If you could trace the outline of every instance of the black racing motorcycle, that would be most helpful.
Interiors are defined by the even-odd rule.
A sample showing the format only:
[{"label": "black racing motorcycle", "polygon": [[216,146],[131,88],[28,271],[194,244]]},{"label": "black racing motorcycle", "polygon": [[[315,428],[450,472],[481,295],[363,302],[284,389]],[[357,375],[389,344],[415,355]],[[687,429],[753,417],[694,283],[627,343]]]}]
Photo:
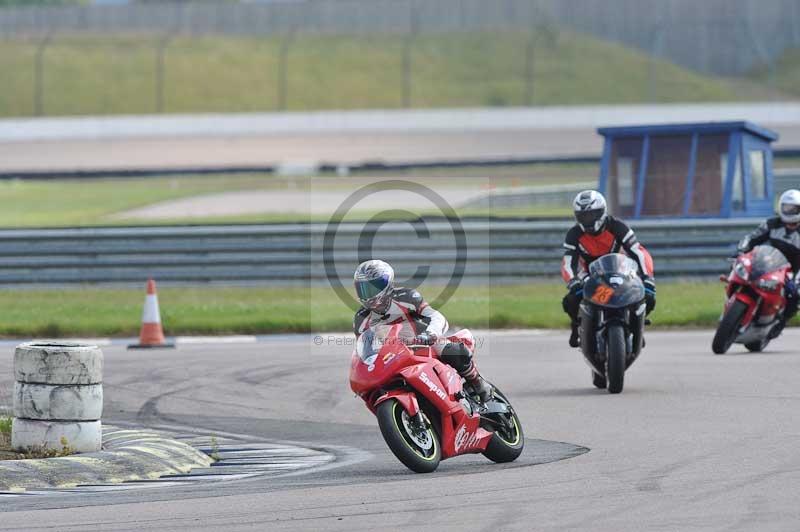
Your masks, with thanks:
[{"label": "black racing motorcycle", "polygon": [[589,278],[584,282],[583,299],[580,308],[580,328],[581,348],[585,359],[591,367],[594,386],[614,394],[619,393],[623,390],[625,370],[636,360],[642,350],[646,308],[644,285],[638,274],[638,267],[632,259],[622,254],[606,254],[589,265]]}]

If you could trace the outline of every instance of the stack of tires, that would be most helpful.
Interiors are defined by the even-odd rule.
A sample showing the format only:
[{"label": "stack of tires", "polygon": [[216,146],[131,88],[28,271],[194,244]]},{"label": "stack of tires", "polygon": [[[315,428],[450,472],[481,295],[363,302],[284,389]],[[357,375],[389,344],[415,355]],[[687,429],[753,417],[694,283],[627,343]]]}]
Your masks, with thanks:
[{"label": "stack of tires", "polygon": [[70,452],[90,452],[100,450],[102,441],[101,419],[103,404],[102,375],[103,371],[103,353],[97,346],[68,343],[32,342],[16,347],[14,358],[15,387],[14,396],[14,418],[12,428],[12,447],[21,450],[37,449],[62,450],[67,447]]}]

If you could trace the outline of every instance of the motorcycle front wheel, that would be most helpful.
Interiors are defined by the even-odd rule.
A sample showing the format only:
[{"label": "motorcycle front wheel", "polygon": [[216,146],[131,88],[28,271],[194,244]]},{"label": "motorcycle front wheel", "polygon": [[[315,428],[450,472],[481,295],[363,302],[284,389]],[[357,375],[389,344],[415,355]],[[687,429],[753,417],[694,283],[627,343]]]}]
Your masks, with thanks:
[{"label": "motorcycle front wheel", "polygon": [[436,470],[441,459],[441,448],[438,436],[427,419],[425,428],[417,427],[411,417],[397,400],[389,399],[378,406],[376,415],[381,432],[392,453],[407,467],[411,470],[418,473],[428,473]]},{"label": "motorcycle front wheel", "polygon": [[608,327],[606,345],[607,349],[606,372],[607,389],[610,394],[618,394],[623,390],[624,382],[626,351],[626,341],[624,328],[618,324],[613,324]]},{"label": "motorcycle front wheel", "polygon": [[720,321],[716,332],[712,342],[712,351],[716,354],[722,354],[726,353],[733,343],[738,335],[741,322],[747,310],[747,306],[743,301],[736,300],[727,310]]},{"label": "motorcycle front wheel", "polygon": [[498,463],[512,462],[520,456],[524,447],[524,435],[522,426],[516,413],[507,398],[498,388],[494,387],[494,400],[498,400],[504,403],[509,407],[510,413],[504,414],[493,414],[493,416],[503,416],[502,423],[495,426],[492,437],[483,454],[487,458],[492,461]]}]

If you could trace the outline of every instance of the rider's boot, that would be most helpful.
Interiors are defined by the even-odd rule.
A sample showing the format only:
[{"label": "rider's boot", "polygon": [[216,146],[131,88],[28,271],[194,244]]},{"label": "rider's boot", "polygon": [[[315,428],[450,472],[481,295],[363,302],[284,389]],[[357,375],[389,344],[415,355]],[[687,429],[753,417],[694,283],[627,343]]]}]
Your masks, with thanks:
[{"label": "rider's boot", "polygon": [[455,369],[461,377],[463,377],[469,386],[483,403],[491,397],[492,391],[491,385],[482,378],[472,358],[472,354],[464,343],[458,342],[451,342],[444,346],[440,355],[441,360]]},{"label": "rider's boot", "polygon": [[785,288],[786,306],[779,322],[772,329],[769,334],[769,339],[771,340],[777,338],[782,332],[787,322],[791,320],[797,313],[798,309],[798,295],[796,285],[793,279],[790,278],[787,282]]},{"label": "rider's boot", "polygon": [[469,367],[460,374],[472,388],[481,401],[485,403],[487,401],[491,398],[493,389],[491,385],[480,375],[474,362],[470,361]]},{"label": "rider's boot", "polygon": [[576,319],[576,321],[572,321],[571,326],[571,334],[569,340],[569,346],[575,348],[580,347],[579,323]]}]

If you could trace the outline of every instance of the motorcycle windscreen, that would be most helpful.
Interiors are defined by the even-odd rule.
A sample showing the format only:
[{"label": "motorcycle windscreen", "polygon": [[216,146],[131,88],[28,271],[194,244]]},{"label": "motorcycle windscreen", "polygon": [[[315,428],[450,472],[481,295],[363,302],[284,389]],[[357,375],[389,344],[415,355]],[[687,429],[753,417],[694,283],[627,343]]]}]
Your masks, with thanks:
[{"label": "motorcycle windscreen", "polygon": [[638,271],[638,265],[631,258],[623,254],[613,253],[602,256],[591,263],[589,267],[589,274],[593,277],[599,277],[608,274],[615,274],[623,276],[633,275],[637,275]]},{"label": "motorcycle windscreen", "polygon": [[768,273],[778,270],[785,267],[789,267],[789,262],[782,252],[776,248],[771,246],[757,246],[753,249],[751,261],[752,265],[750,279],[757,279]]},{"label": "motorcycle windscreen", "polygon": [[594,261],[590,266],[590,278],[584,286],[584,299],[594,304],[611,308],[617,308],[626,307],[642,301],[644,297],[644,286],[638,275],[638,265],[631,259],[625,255],[619,254],[608,254]]},{"label": "motorcycle windscreen", "polygon": [[[356,352],[359,357],[365,364],[370,365],[374,364],[376,358],[384,346],[389,344],[393,341],[391,335],[392,329],[397,325],[377,325],[371,327],[362,333],[358,338],[356,346]],[[395,337],[394,341],[402,343],[409,341],[402,336]],[[400,332],[402,333],[402,327]]]}]

